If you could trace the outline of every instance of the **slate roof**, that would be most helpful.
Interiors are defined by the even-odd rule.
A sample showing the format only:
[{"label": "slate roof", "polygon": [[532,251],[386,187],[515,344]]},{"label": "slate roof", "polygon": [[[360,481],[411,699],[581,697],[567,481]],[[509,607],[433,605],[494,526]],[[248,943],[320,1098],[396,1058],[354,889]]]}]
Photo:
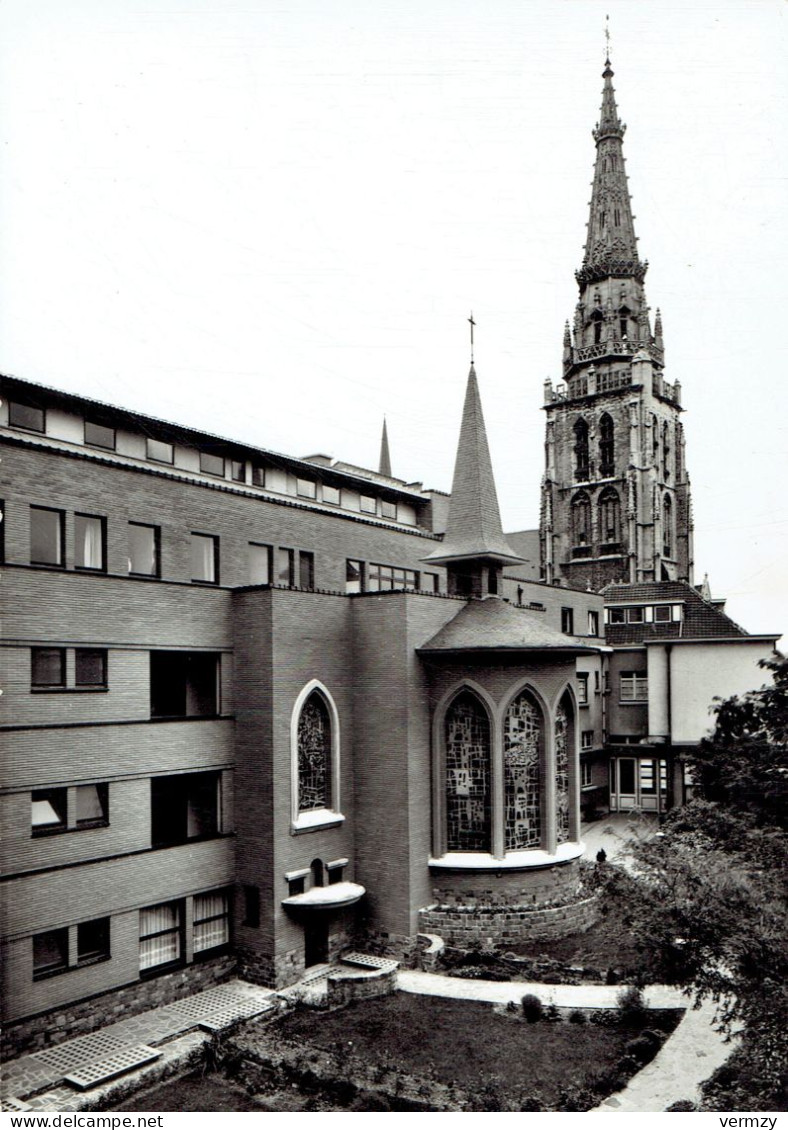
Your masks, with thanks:
[{"label": "slate roof", "polygon": [[482,600],[471,600],[461,608],[457,615],[426,643],[416,650],[422,653],[463,651],[544,650],[579,652],[594,651],[604,642],[600,641],[593,645],[545,626],[541,620],[526,610],[512,605],[501,599],[492,597]]},{"label": "slate roof", "polygon": [[676,639],[723,639],[747,637],[749,634],[724,613],[716,603],[706,601],[694,587],[683,581],[665,581],[628,584],[609,583],[602,591],[605,606],[649,604],[669,602],[683,605],[683,619],[679,622],[619,624],[607,624],[605,628],[605,640],[613,646]]},{"label": "slate roof", "polygon": [[475,369],[472,364],[469,373],[454,472],[447,526],[442,545],[426,558],[428,562],[443,563],[481,557],[492,558],[506,562],[517,562],[521,560],[504,537]]}]

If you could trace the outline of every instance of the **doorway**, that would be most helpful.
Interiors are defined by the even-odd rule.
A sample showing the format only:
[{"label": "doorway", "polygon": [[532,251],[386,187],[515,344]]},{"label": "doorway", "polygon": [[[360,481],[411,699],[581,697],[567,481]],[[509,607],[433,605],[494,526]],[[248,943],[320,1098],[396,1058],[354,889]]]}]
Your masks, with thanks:
[{"label": "doorway", "polygon": [[652,812],[664,812],[666,808],[667,792],[667,763],[665,759],[625,757],[611,757],[610,764],[610,812],[627,811],[636,808]]},{"label": "doorway", "polygon": [[308,968],[312,966],[328,962],[329,948],[329,941],[328,918],[325,914],[313,913],[304,928],[305,942],[305,967]]}]

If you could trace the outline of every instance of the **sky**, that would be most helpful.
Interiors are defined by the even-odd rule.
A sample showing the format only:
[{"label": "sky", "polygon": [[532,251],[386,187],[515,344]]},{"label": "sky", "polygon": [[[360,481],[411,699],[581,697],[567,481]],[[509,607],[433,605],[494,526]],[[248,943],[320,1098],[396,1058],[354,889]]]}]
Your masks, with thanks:
[{"label": "sky", "polygon": [[663,314],[667,379],[682,382],[687,461],[694,499],[696,581],[708,572],[714,596],[727,596],[729,613],[751,632],[788,631],[788,390],[781,348],[786,270],[788,11],[782,0],[647,0],[168,0],[4,0],[0,7],[0,367],[1,371],[296,456],[319,453],[376,468],[382,420],[387,417],[394,475],[442,490],[450,487],[469,357],[469,313],[475,315],[476,364],[505,529],[536,527],[543,462],[543,381],[560,381],[563,326],[578,299],[574,271],[581,264],[609,14],[610,48],[641,255],[649,260],[646,296]]}]

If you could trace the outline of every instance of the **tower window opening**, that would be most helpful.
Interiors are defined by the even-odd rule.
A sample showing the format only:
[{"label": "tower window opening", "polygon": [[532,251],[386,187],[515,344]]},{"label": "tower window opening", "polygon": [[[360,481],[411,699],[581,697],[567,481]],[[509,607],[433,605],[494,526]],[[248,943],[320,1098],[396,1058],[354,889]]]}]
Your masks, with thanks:
[{"label": "tower window opening", "polygon": [[588,424],[581,416],[574,425],[575,443],[574,447],[576,467],[576,476],[578,480],[586,480],[589,476],[589,456],[588,433]]},{"label": "tower window opening", "polygon": [[673,552],[673,511],[672,500],[669,494],[666,494],[663,500],[662,516],[663,520],[663,555],[667,557],[671,557]]},{"label": "tower window opening", "polygon": [[614,473],[614,424],[612,418],[607,412],[600,417],[600,439],[599,443],[600,459],[600,473],[602,477],[611,477]]}]

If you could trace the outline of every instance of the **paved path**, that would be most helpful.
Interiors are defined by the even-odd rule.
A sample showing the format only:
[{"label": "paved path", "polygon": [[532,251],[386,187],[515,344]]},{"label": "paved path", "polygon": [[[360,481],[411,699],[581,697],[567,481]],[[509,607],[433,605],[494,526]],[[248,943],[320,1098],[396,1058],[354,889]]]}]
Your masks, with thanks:
[{"label": "paved path", "polygon": [[[607,1112],[661,1112],[681,1098],[697,1102],[700,1096],[700,1086],[728,1057],[735,1048],[735,1042],[726,1043],[713,1027],[714,1007],[708,1003],[699,1009],[688,1008],[689,1000],[677,988],[666,986],[649,986],[643,991],[647,1006],[651,1008],[686,1008],[684,1018],[652,1062],[635,1075],[624,1090],[608,1098],[595,1110]],[[419,971],[399,970],[398,987],[404,991],[419,994],[502,1003],[512,1000],[519,1001],[526,992],[536,993],[544,1003],[566,1008],[614,1008],[622,986],[584,985],[549,985],[521,982],[490,982],[453,978]]]}]

